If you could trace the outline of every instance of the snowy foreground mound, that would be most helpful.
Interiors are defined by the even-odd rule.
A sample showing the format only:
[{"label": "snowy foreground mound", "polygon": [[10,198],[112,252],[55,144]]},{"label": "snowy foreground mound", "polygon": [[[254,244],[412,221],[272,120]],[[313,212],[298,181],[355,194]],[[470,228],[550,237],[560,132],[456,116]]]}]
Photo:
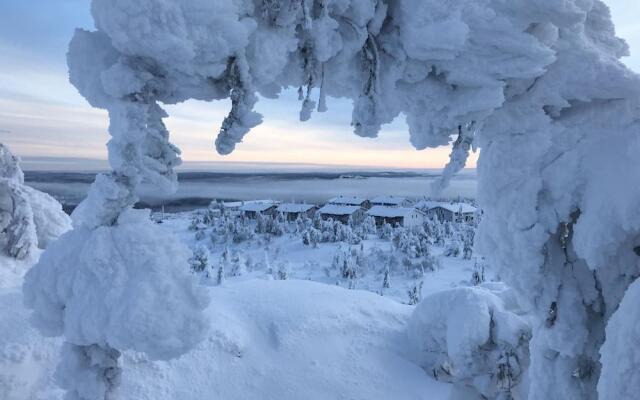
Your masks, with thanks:
[{"label": "snowy foreground mound", "polygon": [[[449,398],[450,385],[435,381],[416,364],[409,361],[406,331],[407,322],[414,308],[368,292],[347,290],[335,286],[296,280],[278,281],[253,280],[210,289],[212,303],[206,311],[211,321],[211,328],[206,339],[193,350],[176,360],[150,362],[140,353],[124,352],[122,382],[113,397],[122,400],[182,400],[216,398],[228,400],[239,399],[431,399],[436,400]],[[41,399],[62,399],[62,391],[56,388],[52,378],[61,341],[41,338],[26,322],[28,312],[21,306],[19,288],[0,292],[0,309],[4,318],[0,328],[0,388],[12,400]]]},{"label": "snowy foreground mound", "polygon": [[123,381],[115,396],[120,399],[153,400],[218,398],[227,400],[250,399],[445,399],[449,390],[448,385],[435,382],[419,367],[406,359],[403,354],[406,347],[405,324],[414,309],[368,292],[346,290],[338,287],[305,281],[275,281],[253,280],[228,287],[212,289],[212,304],[207,311],[212,321],[212,329],[207,340],[178,360],[167,362],[147,363],[129,353],[124,360]]}]

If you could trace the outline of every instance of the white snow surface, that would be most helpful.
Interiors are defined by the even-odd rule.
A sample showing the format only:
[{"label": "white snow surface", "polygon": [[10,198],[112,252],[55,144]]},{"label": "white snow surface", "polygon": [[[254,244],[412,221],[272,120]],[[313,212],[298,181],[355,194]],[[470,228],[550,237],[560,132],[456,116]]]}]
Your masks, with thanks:
[{"label": "white snow surface", "polygon": [[369,210],[367,212],[368,215],[380,217],[403,217],[415,212],[422,213],[414,208],[406,207],[383,206],[374,206]]},{"label": "white snow surface", "polygon": [[[208,288],[212,302],[204,312],[211,325],[203,341],[180,358],[169,361],[153,361],[141,353],[125,350],[121,364],[123,371],[121,384],[113,395],[122,400],[197,400],[205,398],[244,399],[360,399],[364,400],[397,398],[423,400],[446,400],[451,392],[451,386],[434,380],[411,359],[405,329],[414,308],[369,292],[300,280],[277,281],[260,279],[251,279]],[[0,307],[3,322],[0,326],[0,388],[9,400],[62,400],[63,392],[56,386],[53,376],[62,343],[60,339],[43,337],[27,323],[29,311],[23,309],[20,288],[14,283],[0,290]],[[165,311],[161,303],[156,303],[158,311]]]},{"label": "white snow surface", "polygon": [[294,203],[286,203],[280,204],[277,208],[277,212],[292,213],[299,213],[306,212],[316,206],[312,204]]},{"label": "white snow surface", "polygon": [[327,204],[320,208],[318,212],[321,214],[332,215],[337,215],[341,216],[346,215],[351,215],[362,207],[353,205],[333,204]]},{"label": "white snow surface", "polygon": [[397,398],[402,399],[446,399],[450,386],[436,382],[404,355],[406,348],[405,326],[413,308],[368,292],[346,290],[338,287],[305,281],[278,281],[252,280],[211,290],[212,304],[207,312],[212,322],[212,330],[204,342],[178,360],[152,364],[142,361],[135,355],[126,355],[124,362],[124,379],[117,393],[118,398],[136,400],[198,400],[203,398],[280,400],[285,399],[355,399],[368,400]]},{"label": "white snow surface", "polygon": [[477,208],[469,204],[465,203],[454,203],[441,202],[430,205],[430,208],[435,208],[440,207],[450,211],[454,213],[458,213],[460,212],[464,214],[469,213],[473,213],[477,212]]},{"label": "white snow surface", "polygon": [[[356,291],[337,286],[335,277],[326,272],[341,243],[320,243],[317,248],[303,245],[299,236],[284,235],[267,240],[260,238],[244,243],[212,246],[209,260],[213,267],[224,248],[254,262],[254,268],[237,277],[229,276],[222,286],[214,286],[204,276],[198,289],[185,292],[205,292],[211,303],[203,311],[207,327],[202,331],[170,331],[190,318],[201,321],[194,309],[203,305],[199,302],[185,309],[174,309],[166,304],[187,304],[170,298],[180,295],[181,285],[192,285],[192,277],[178,273],[190,269],[180,261],[178,248],[203,246],[189,228],[192,213],[168,215],[162,224],[141,222],[148,217],[144,211],[131,211],[116,226],[93,229],[79,227],[65,234],[69,239],[52,243],[50,252],[43,255],[41,263],[31,267],[36,259],[17,261],[0,256],[0,387],[10,400],[61,400],[64,393],[53,378],[58,363],[74,354],[62,353],[63,339],[42,337],[41,332],[57,333],[64,317],[65,338],[76,343],[102,343],[121,347],[121,384],[112,395],[119,399],[160,400],[217,398],[232,399],[385,399],[448,400],[453,388],[449,383],[437,381],[415,361],[415,352],[407,335],[407,326],[415,307],[402,304],[407,298],[406,292],[416,280],[402,268],[392,270],[390,287],[380,296],[383,265],[376,264],[360,271]],[[474,261],[439,256],[441,249],[434,247],[432,253],[442,260],[442,268],[425,273],[423,293],[434,293],[468,283]],[[284,261],[290,263],[290,280],[276,282],[260,261],[266,251],[275,266]],[[117,249],[126,255],[134,247],[138,250],[135,268],[123,268],[119,254],[105,254],[105,249]],[[390,251],[390,241],[370,238],[363,242],[364,250]],[[72,257],[67,258],[55,249],[64,243],[80,243],[66,250]],[[97,294],[109,297],[110,313],[102,310]],[[33,316],[22,303],[41,302]],[[78,298],[94,301],[78,313]],[[70,302],[64,297],[72,290],[81,293]],[[145,284],[164,288],[162,293],[146,289]],[[185,353],[179,358],[164,361],[175,352]],[[64,379],[78,378],[63,368]],[[29,318],[38,323],[40,331],[29,325]],[[68,307],[62,311],[57,302],[67,301]],[[23,298],[22,275],[27,274]],[[91,386],[90,374],[82,384]],[[152,266],[166,270],[161,275]],[[58,257],[71,261],[62,265]],[[73,274],[59,272],[67,267]],[[38,310],[51,310],[43,316]],[[123,297],[134,292],[135,298]],[[72,277],[69,282],[59,277]],[[119,312],[126,305],[131,309]],[[158,263],[156,257],[167,262]]]},{"label": "white snow surface", "polygon": [[362,197],[354,196],[344,196],[340,196],[334,197],[327,201],[328,204],[344,205],[357,206],[361,206],[367,199]]},{"label": "white snow surface", "polygon": [[373,204],[382,205],[397,205],[395,206],[401,205],[407,201],[408,200],[404,197],[390,196],[378,196],[371,199],[371,203]]},{"label": "white snow surface", "polygon": [[274,207],[275,204],[271,203],[247,203],[249,204],[244,204],[238,208],[242,211],[246,211],[261,212],[268,210],[270,208]]}]

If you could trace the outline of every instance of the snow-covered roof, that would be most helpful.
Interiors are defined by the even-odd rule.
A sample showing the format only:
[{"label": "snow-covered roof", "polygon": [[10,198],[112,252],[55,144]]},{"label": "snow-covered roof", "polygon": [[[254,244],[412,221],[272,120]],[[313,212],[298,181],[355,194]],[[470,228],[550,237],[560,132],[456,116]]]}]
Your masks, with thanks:
[{"label": "snow-covered roof", "polygon": [[406,202],[408,200],[404,197],[388,196],[378,196],[370,200],[374,204],[383,204],[400,205]]},{"label": "snow-covered roof", "polygon": [[319,214],[338,215],[351,215],[362,208],[358,206],[348,205],[332,204],[328,204],[319,209]]},{"label": "snow-covered roof", "polygon": [[278,204],[273,200],[249,200],[245,201],[222,202],[222,206],[225,208],[231,208],[229,209],[240,208],[244,206],[244,205],[259,204],[267,204],[271,205]]},{"label": "snow-covered roof", "polygon": [[354,196],[339,196],[331,199],[327,202],[330,204],[347,205],[358,206],[364,203],[367,199],[362,197]]},{"label": "snow-covered roof", "polygon": [[271,202],[267,203],[259,203],[253,202],[249,203],[245,202],[245,204],[240,207],[241,212],[242,211],[257,212],[262,212],[267,210],[270,208],[275,206],[275,204]]},{"label": "snow-covered roof", "polygon": [[454,213],[462,212],[464,214],[470,213],[474,213],[478,210],[474,207],[466,203],[446,203],[436,203],[430,206],[429,209],[437,208],[438,207],[443,208],[450,211]]},{"label": "snow-covered roof", "polygon": [[404,217],[414,212],[422,214],[422,212],[414,208],[406,207],[400,207],[378,206],[373,206],[367,213],[368,215],[376,217],[384,217],[391,218]]},{"label": "snow-covered roof", "polygon": [[285,204],[280,204],[277,209],[278,212],[289,213],[299,213],[306,212],[316,206],[312,204],[289,203],[283,203]]},{"label": "snow-covered roof", "polygon": [[243,202],[239,201],[235,202],[222,202],[222,206],[225,208],[238,208],[242,206],[243,204]]}]

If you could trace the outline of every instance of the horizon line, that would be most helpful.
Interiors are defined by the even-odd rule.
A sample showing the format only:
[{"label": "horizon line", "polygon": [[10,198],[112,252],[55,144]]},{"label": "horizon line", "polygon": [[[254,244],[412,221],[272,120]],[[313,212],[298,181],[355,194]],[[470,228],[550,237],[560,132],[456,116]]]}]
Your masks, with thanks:
[{"label": "horizon line", "polygon": [[[359,169],[383,171],[441,171],[445,167],[411,167],[376,165],[319,163],[256,161],[220,161],[198,160],[183,160],[181,165],[176,167],[177,172],[206,172],[206,170],[193,170],[196,165],[229,170],[236,166],[245,169],[253,167],[292,168],[309,170],[314,168],[323,169],[340,169],[344,172],[355,172]],[[20,156],[22,169],[27,172],[49,171],[56,172],[103,172],[111,169],[106,159],[83,157],[37,156]],[[476,170],[476,167],[465,167],[464,170]]]}]

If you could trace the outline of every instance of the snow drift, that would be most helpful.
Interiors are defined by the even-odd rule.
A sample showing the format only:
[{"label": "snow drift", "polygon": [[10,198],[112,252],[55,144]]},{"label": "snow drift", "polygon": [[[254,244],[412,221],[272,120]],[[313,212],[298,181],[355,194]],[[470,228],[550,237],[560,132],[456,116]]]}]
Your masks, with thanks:
[{"label": "snow drift", "polygon": [[[168,361],[153,361],[141,352],[124,351],[118,365],[122,368],[121,385],[109,395],[120,400],[199,400],[209,398],[232,400],[333,399],[344,398],[358,400],[417,399],[446,400],[449,395],[451,385],[434,380],[408,358],[406,327],[413,308],[369,292],[349,290],[330,285],[305,281],[250,280],[209,288],[211,303],[204,312],[211,322],[211,329],[194,349],[179,358]],[[19,293],[0,291],[0,309],[14,310],[3,315],[5,324],[0,325],[0,389],[5,389],[12,400],[63,399],[62,391],[58,389],[53,377],[61,341],[42,337],[33,329],[25,325],[27,313],[21,306]],[[97,382],[84,372],[82,384],[90,387]]]}]

